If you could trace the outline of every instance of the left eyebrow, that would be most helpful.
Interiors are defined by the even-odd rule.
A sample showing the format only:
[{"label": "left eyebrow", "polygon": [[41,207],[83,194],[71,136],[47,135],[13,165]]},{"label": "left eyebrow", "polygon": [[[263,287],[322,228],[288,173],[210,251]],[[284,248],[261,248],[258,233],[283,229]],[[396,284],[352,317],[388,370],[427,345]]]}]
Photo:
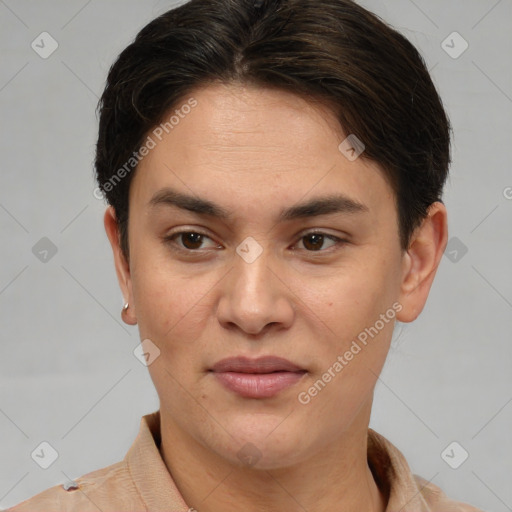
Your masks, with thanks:
[{"label": "left eyebrow", "polygon": [[346,214],[367,213],[370,211],[368,206],[342,194],[326,196],[325,197],[315,198],[309,201],[291,207],[286,209],[282,210],[279,216],[279,221],[286,221],[303,218],[313,217],[337,213],[340,214]]},{"label": "left eyebrow", "polygon": [[[296,205],[281,210],[278,216],[278,221],[283,222],[298,219],[308,218],[337,213],[342,214],[368,213],[370,211],[368,207],[362,203],[343,194],[337,194],[324,197],[318,197]],[[148,203],[149,207],[166,206],[172,206],[201,215],[227,220],[233,218],[233,213],[214,203],[209,200],[182,193],[168,187],[166,187],[155,193]]]}]

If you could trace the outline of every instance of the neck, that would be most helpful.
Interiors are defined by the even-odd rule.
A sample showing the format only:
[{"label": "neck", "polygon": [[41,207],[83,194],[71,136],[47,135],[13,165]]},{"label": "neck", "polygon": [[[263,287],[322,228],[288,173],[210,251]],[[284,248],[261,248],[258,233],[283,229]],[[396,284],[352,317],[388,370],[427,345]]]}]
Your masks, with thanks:
[{"label": "neck", "polygon": [[348,430],[312,456],[293,466],[271,469],[241,468],[198,443],[161,412],[161,455],[187,505],[200,512],[238,512],[242,509],[247,512],[285,510],[291,512],[324,512],[336,510],[351,512],[385,512],[386,500],[376,483],[367,461],[367,435],[371,403],[367,410],[363,410]]}]

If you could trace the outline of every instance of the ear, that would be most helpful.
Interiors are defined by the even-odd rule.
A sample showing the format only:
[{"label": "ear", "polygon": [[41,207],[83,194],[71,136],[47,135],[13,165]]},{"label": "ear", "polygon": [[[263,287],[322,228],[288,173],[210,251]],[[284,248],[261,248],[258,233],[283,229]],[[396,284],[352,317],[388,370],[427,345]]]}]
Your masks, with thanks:
[{"label": "ear", "polygon": [[414,232],[409,247],[403,258],[403,268],[399,302],[402,306],[402,310],[396,314],[397,319],[402,322],[412,322],[417,318],[423,309],[440,262],[446,248],[448,236],[447,213],[444,203],[436,202],[429,207],[428,215],[419,227]]},{"label": "ear", "polygon": [[105,230],[111,245],[113,252],[115,267],[119,283],[125,302],[129,302],[129,308],[122,312],[122,318],[124,322],[130,325],[136,325],[135,307],[133,298],[131,277],[129,264],[123,254],[120,245],[119,227],[117,221],[114,208],[110,205],[105,212],[104,217],[104,222]]}]

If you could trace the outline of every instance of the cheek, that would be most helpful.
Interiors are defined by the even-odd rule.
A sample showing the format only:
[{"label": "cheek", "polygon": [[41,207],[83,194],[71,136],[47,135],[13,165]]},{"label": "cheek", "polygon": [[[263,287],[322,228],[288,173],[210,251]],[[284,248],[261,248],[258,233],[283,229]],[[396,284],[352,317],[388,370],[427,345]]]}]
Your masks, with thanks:
[{"label": "cheek", "polygon": [[[392,271],[386,267],[386,262],[381,258],[369,258],[351,267],[350,271],[343,269],[324,281],[325,283],[306,295],[303,302],[308,306],[304,311],[323,333],[319,338],[324,339],[323,343],[318,343],[316,349],[321,365],[318,369],[323,375],[336,361],[338,356],[346,356],[347,363],[343,370],[345,382],[355,382],[359,379],[370,382],[376,378],[372,373],[379,373],[387,355],[397,313],[395,288]],[[311,282],[304,288],[311,290]],[[308,308],[312,313],[306,313]]]},{"label": "cheek", "polygon": [[159,347],[165,360],[175,366],[180,366],[189,352],[200,350],[199,345],[206,342],[203,334],[209,330],[208,322],[211,318],[214,305],[212,301],[215,294],[215,287],[220,278],[211,272],[206,272],[202,275],[198,273],[184,272],[180,265],[161,258],[152,260],[148,254],[138,260],[140,264],[135,266],[132,272],[133,292],[135,301],[137,321],[141,339],[149,338]]},{"label": "cheek", "polygon": [[[348,268],[343,268],[315,284],[305,278],[302,284],[298,284],[297,291],[306,307],[311,309],[334,335],[356,335],[358,331],[374,323],[379,317],[380,313],[384,313],[391,305],[393,296],[385,269],[376,265],[372,268],[361,263]],[[308,292],[299,293],[300,287]]]}]

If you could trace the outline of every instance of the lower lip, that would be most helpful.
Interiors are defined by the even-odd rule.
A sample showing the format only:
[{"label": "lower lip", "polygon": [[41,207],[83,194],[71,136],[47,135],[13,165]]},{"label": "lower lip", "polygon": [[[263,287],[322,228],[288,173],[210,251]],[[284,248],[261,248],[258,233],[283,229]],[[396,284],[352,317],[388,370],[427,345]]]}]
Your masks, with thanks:
[{"label": "lower lip", "polygon": [[217,379],[228,389],[235,392],[244,397],[251,398],[266,398],[271,397],[283,390],[299,382],[306,372],[295,372],[284,371],[265,374],[257,374],[230,372],[213,372]]}]

